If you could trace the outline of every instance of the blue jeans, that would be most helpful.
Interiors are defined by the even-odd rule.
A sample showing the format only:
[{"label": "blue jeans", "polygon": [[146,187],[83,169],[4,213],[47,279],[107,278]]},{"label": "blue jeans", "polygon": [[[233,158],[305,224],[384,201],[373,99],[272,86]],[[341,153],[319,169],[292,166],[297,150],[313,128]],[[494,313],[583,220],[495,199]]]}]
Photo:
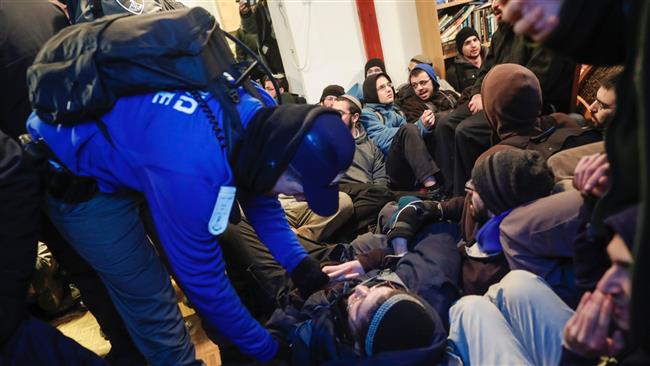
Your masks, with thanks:
[{"label": "blue jeans", "polygon": [[562,352],[562,336],[564,325],[574,313],[553,291],[542,278],[526,271],[514,270],[504,277],[499,283],[492,285],[484,296],[464,296],[450,310],[450,333],[448,340],[453,353],[461,358],[464,365],[558,365]]},{"label": "blue jeans", "polygon": [[52,221],[60,232],[83,258],[94,268],[105,284],[114,304],[124,321],[133,340],[148,362],[153,365],[188,365],[199,364],[195,357],[195,350],[178,308],[168,273],[147,237],[137,209],[143,200],[134,194],[98,194],[91,200],[78,204],[66,204],[48,196],[46,202],[46,210]]}]

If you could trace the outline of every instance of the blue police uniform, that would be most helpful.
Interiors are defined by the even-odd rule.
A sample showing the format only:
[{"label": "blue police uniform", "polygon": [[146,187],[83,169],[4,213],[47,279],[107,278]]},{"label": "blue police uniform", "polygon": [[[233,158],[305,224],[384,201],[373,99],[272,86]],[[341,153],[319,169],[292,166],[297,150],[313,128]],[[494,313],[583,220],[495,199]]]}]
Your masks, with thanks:
[{"label": "blue police uniform", "polygon": [[[27,122],[28,131],[36,139],[42,138],[64,165],[77,175],[95,177],[101,193],[91,201],[129,198],[117,206],[137,209],[128,191],[142,192],[152,214],[155,227],[172,269],[186,294],[205,320],[249,355],[261,360],[270,360],[278,349],[270,334],[244,308],[226,276],[221,247],[207,228],[221,186],[234,186],[233,174],[226,155],[226,149],[220,146],[210,123],[197,102],[188,92],[176,91],[154,93],[120,98],[110,112],[101,117],[110,140],[93,121],[73,126],[55,126],[46,124],[33,114]],[[175,302],[169,295],[170,285],[159,283],[167,272],[150,258],[151,251],[134,254],[142,249],[139,244],[121,247],[128,240],[142,241],[143,234],[138,230],[130,236],[117,237],[102,250],[90,248],[94,239],[103,240],[103,235],[111,235],[116,227],[95,227],[107,216],[98,215],[92,228],[69,219],[73,213],[83,217],[84,213],[50,198],[48,210],[54,221],[76,248],[97,270],[104,280],[137,345],[151,364],[181,364],[194,362],[192,345],[177,345],[189,341],[185,330],[177,327],[181,317],[169,306],[161,306],[160,302]],[[276,197],[251,194],[238,194],[238,199],[246,216],[279,263],[290,273],[307,255],[290,229]],[[240,89],[241,102],[237,106],[244,128],[263,104]],[[207,94],[202,94],[216,116],[220,116],[223,108]],[[124,222],[127,215],[115,214],[115,221],[107,221],[104,225],[142,225]],[[156,286],[158,299],[143,299],[140,292]],[[101,234],[86,236],[74,234],[90,229]],[[124,264],[138,255],[144,260],[139,264]],[[111,266],[125,268],[109,273],[105,269]],[[98,209],[111,204],[104,202],[93,206]],[[269,96],[261,92],[269,105],[273,103]],[[168,322],[155,323],[162,317]],[[148,268],[126,268],[135,265]]]}]

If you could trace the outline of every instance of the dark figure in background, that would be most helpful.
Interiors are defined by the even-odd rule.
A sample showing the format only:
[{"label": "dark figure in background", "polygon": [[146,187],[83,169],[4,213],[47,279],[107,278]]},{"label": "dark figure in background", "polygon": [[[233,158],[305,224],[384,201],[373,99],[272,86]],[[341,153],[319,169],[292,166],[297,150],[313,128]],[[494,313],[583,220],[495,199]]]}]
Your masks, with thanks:
[{"label": "dark figure in background", "polygon": [[29,316],[26,304],[27,291],[34,271],[42,201],[40,178],[30,158],[24,155],[20,146],[16,142],[0,131],[0,252],[0,277],[3,281],[0,290],[0,365],[33,365],[38,364],[61,365],[105,365],[100,358],[74,341],[66,337],[51,326]]},{"label": "dark figure in background", "polygon": [[241,18],[241,28],[248,34],[256,34],[257,38],[257,52],[261,56],[273,73],[284,73],[284,69],[280,52],[273,28],[272,21],[266,0],[261,0],[250,6],[248,1],[239,1],[239,11]]}]

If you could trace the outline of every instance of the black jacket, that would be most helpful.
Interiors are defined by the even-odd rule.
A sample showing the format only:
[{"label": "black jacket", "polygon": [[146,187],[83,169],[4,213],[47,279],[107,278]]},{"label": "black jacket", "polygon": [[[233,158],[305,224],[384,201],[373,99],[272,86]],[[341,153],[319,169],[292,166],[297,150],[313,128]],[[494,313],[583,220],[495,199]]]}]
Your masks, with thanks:
[{"label": "black jacket", "polygon": [[32,63],[37,53],[45,42],[60,30],[69,24],[62,10],[46,0],[32,1],[9,1],[1,0],[0,5],[0,83],[3,87],[3,92],[0,104],[0,129],[15,140],[20,134],[26,133],[25,126],[27,118],[32,110],[28,97],[26,78],[26,70]]},{"label": "black jacket", "polygon": [[[473,86],[478,76],[480,69],[471,63],[459,52],[454,58],[450,66],[446,70],[446,79],[454,88],[457,92],[462,93],[467,88]],[[488,52],[488,48],[481,46],[481,57],[484,62]]]},{"label": "black jacket", "polygon": [[[289,300],[290,305],[276,311],[267,324],[271,332],[289,341],[292,345],[292,363],[298,365],[314,365],[318,364],[339,365],[434,365],[442,359],[446,345],[449,307],[460,297],[458,285],[460,258],[455,245],[458,238],[458,226],[448,223],[438,223],[422,231],[416,240],[415,250],[396,261],[381,255],[359,259],[366,266],[374,266],[380,263],[389,267],[386,271],[371,270],[361,279],[356,279],[313,294],[304,303]],[[379,353],[369,358],[360,356],[353,348],[354,342],[348,328],[346,311],[347,297],[359,282],[369,279],[378,282],[396,277],[396,283],[407,287],[409,291],[423,298],[436,324],[435,334],[429,346],[410,350]],[[368,247],[376,246],[371,252],[377,253],[386,242],[378,236],[367,235],[370,242],[362,244]]]},{"label": "black jacket", "polygon": [[[471,95],[480,94],[482,80],[494,65],[506,63],[515,63],[526,67],[532,71],[538,78],[542,89],[543,109],[544,114],[556,111],[569,112],[571,89],[575,67],[575,63],[527,40],[522,36],[516,35],[510,25],[501,23],[493,36],[490,48],[478,74],[476,81],[472,87]],[[551,104],[556,110],[550,109]]]},{"label": "black jacket", "polygon": [[[610,189],[597,205],[591,225],[593,230],[604,230],[604,218],[631,204],[641,202],[641,213],[646,211],[648,204],[648,187],[640,182],[648,182],[647,164],[648,154],[645,147],[650,138],[648,130],[648,107],[650,103],[650,75],[646,72],[650,61],[647,42],[650,38],[650,28],[646,24],[650,18],[650,4],[646,1],[603,0],[597,2],[586,0],[571,0],[563,3],[559,18],[559,26],[544,44],[578,62],[596,65],[613,65],[625,63],[625,67],[617,88],[617,111],[607,130],[605,143],[610,165]],[[631,323],[634,337],[647,354],[650,349],[650,339],[647,335],[647,330],[650,326],[650,313],[646,310],[650,294],[646,279],[650,277],[650,245],[638,245],[635,254],[634,279],[632,288]],[[647,221],[640,224],[636,243],[648,243],[648,226]],[[602,46],[593,47],[594,43]]]}]

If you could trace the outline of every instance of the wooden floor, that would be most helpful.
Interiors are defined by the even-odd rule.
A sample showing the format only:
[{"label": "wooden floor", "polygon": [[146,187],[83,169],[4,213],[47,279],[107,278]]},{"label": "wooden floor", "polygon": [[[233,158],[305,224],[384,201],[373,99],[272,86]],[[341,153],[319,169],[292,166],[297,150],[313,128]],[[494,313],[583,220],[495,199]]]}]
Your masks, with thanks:
[{"label": "wooden floor", "polygon": [[[82,314],[53,322],[61,332],[97,354],[104,357],[110,349],[110,343],[101,336],[99,326],[95,319],[89,311]],[[202,360],[207,366],[216,366],[221,365],[218,347],[209,340],[202,329],[200,320],[193,310],[188,308],[181,303],[178,303],[186,323],[189,327],[191,336],[196,348],[197,358]]]}]

